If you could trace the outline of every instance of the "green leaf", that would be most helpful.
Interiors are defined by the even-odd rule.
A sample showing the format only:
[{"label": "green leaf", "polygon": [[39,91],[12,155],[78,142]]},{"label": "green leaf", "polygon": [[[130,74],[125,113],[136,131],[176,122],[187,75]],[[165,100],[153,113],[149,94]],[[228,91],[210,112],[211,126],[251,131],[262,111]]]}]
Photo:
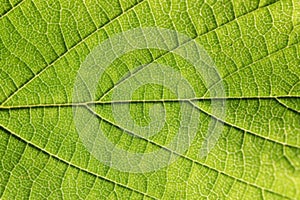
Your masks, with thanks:
[{"label": "green leaf", "polygon": [[[7,199],[203,199],[300,199],[300,23],[300,3],[296,0],[231,1],[227,0],[216,1],[190,0],[186,1],[134,0],[91,1],[63,0],[38,1],[24,0],[2,0],[0,4],[0,130],[0,199]],[[93,94],[89,93],[90,86],[77,85],[81,68],[98,46],[122,33],[140,28],[144,30],[150,27],[174,31],[185,36],[173,50],[152,48],[135,49],[113,60],[103,74]],[[131,155],[146,155],[161,150],[166,153],[142,167],[152,169],[156,162],[166,158],[175,158],[167,165],[143,172],[123,171],[115,166],[129,166],[131,160],[126,156],[116,165],[109,165],[95,155],[99,133],[95,130],[101,130],[104,136],[118,148]],[[134,80],[153,80],[158,79],[155,74],[162,74],[165,80],[173,80],[172,72],[155,70],[150,66],[168,66],[188,82],[193,89],[194,97],[179,98],[175,92],[157,83],[144,84],[134,90],[130,99],[115,98],[116,91],[120,88],[129,89],[134,87]],[[199,56],[208,56],[213,62],[206,75],[199,73],[190,61],[183,57],[184,52],[199,52],[186,49],[180,54],[176,54],[185,42],[199,45],[205,50]],[[127,124],[127,118],[117,118],[113,109],[122,110],[122,106],[128,106],[128,116],[140,127],[150,126],[154,135],[148,136],[138,129]],[[172,143],[179,128],[190,130],[195,135],[188,141]],[[197,123],[182,128],[184,116],[188,116]],[[79,130],[98,134],[83,138]],[[139,44],[146,38],[136,37],[133,41]],[[177,149],[187,144],[188,148],[183,151]],[[224,94],[217,93],[218,88],[224,88]],[[101,54],[100,61],[110,58]],[[76,113],[83,114],[84,118],[76,118]],[[96,122],[97,126],[85,126],[92,122]],[[167,37],[156,34],[154,39]],[[143,70],[148,68],[148,74],[143,76]],[[154,120],[164,118],[163,124]],[[76,100],[77,91],[83,91]],[[106,154],[99,154],[110,161]],[[204,64],[212,63],[205,59]],[[219,77],[213,76],[217,72]]]}]

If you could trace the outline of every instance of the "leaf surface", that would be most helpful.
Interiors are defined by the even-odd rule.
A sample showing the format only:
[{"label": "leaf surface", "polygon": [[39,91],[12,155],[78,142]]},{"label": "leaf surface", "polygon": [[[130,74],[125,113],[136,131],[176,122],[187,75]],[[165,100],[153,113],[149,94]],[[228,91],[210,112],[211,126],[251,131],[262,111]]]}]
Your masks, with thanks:
[{"label": "leaf surface", "polygon": [[[97,1],[58,0],[44,1],[16,0],[12,1],[4,0],[0,6],[0,148],[0,199],[40,199],[44,198],[57,199],[202,199],[300,199],[300,55],[300,6],[297,0],[232,1],[226,0],[216,1],[189,0],[184,2],[178,1],[141,0]],[[108,69],[95,95],[94,106],[84,102],[73,102],[74,86],[80,67],[90,53],[101,43],[119,33],[141,27],[157,27],[174,30],[187,36],[203,47],[214,62],[221,79],[210,86],[205,84],[204,77],[194,72],[192,64],[172,52],[159,49],[143,49],[130,52],[115,60]],[[124,81],[134,79],[134,70],[142,64],[145,68],[154,63],[171,66],[182,74],[194,88],[195,98],[182,100],[165,88],[154,84],[145,85],[134,92],[132,98],[122,100],[123,104],[129,104],[131,117],[138,125],[145,126],[151,122],[151,107],[161,104],[166,110],[166,122],[158,134],[146,139],[131,132],[116,122],[112,112],[113,106],[120,103],[112,100],[114,90],[122,85],[119,81],[124,75],[131,73]],[[176,161],[156,171],[144,173],[123,172],[104,164],[92,155],[84,145],[74,122],[74,107],[85,112],[93,112],[107,138],[120,148],[130,152],[145,153],[163,149],[177,157]],[[186,152],[174,152],[167,148],[180,124],[180,106],[187,104],[192,112],[199,112],[198,126],[195,137]],[[210,123],[224,128],[216,144],[205,157],[198,156],[207,135],[207,129]],[[212,112],[211,101],[220,102],[226,99],[226,117],[220,111]],[[225,96],[214,96],[208,92],[221,84],[226,88]]]}]

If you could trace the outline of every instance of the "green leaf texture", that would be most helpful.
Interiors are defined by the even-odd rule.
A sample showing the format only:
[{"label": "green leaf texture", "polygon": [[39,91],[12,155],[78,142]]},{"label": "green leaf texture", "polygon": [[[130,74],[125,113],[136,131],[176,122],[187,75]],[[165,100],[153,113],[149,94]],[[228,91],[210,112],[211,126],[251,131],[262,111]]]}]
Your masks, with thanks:
[{"label": "green leaf texture", "polygon": [[[251,1],[233,0],[113,0],[109,1],[99,0],[0,0],[0,192],[0,199],[253,199],[300,199],[300,16],[300,2],[296,0],[255,0]],[[186,35],[203,47],[213,60],[226,88],[226,96],[219,96],[219,100],[226,99],[226,118],[219,112],[211,113],[211,97],[205,93],[220,83],[206,87],[200,76],[195,75],[189,62],[171,52],[157,49],[142,49],[131,52],[115,60],[108,70],[107,80],[99,83],[102,89],[97,90],[97,98],[110,102],[110,93],[121,77],[138,66],[156,63],[171,66],[180,71],[195,86],[197,98],[192,104],[193,111],[200,113],[197,133],[188,150],[177,155],[178,159],[170,165],[155,171],[144,173],[123,172],[103,164],[90,153],[82,143],[73,120],[73,106],[83,108],[71,101],[78,70],[89,53],[103,41],[121,32],[142,27],[159,27],[173,30]],[[116,124],[112,115],[112,104],[100,103],[95,105],[93,109],[107,137],[120,148],[127,151],[144,153],[165,147],[171,140],[179,125],[180,115],[180,102],[175,99],[168,102],[166,96],[173,98],[174,94],[159,86],[150,84],[139,88],[128,101],[132,118],[140,125],[146,125],[150,122],[149,109],[156,104],[164,105],[168,112],[166,118],[167,124],[157,135],[145,140],[128,133]],[[204,157],[199,157],[199,151],[205,139],[209,122],[224,125],[223,130],[214,148]]]}]

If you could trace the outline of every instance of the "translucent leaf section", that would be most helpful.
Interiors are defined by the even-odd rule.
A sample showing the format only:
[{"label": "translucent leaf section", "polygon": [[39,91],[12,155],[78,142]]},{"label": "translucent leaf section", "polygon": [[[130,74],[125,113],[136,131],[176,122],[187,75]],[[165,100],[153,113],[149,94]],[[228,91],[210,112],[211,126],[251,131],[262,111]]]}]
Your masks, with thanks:
[{"label": "translucent leaf section", "polygon": [[[84,1],[54,0],[46,1],[28,0],[1,0],[0,5],[0,188],[0,199],[293,199],[300,199],[300,43],[300,3],[296,0],[233,1],[229,0],[214,1],[194,0],[181,1],[141,0]],[[119,34],[136,29],[154,28],[172,30],[185,36],[187,41],[177,41],[172,48],[156,48],[152,45],[127,52],[112,61],[96,85],[93,98],[81,98],[74,102],[74,86],[83,63],[96,47]],[[138,173],[119,170],[93,155],[83,141],[74,120],[74,109],[89,113],[90,118],[79,119],[84,125],[94,120],[98,126],[85,128],[101,130],[106,139],[116,147],[130,154],[145,155],[162,150],[166,156],[173,157],[173,161],[156,170]],[[219,78],[198,73],[192,62],[178,52],[185,42],[194,43],[202,47],[214,65]],[[167,80],[171,83],[178,77],[187,80],[194,91],[178,97],[176,91],[155,82],[137,87],[139,80]],[[180,128],[190,129],[193,135],[184,151],[179,151],[183,142],[177,142],[170,146]],[[183,127],[182,116],[191,116],[195,124]],[[207,140],[216,142],[205,156],[201,156],[201,150],[208,149]],[[157,77],[159,71],[157,66],[169,66],[172,71],[162,71],[163,77]],[[86,85],[82,84],[82,96],[91,94]],[[126,118],[116,116],[113,110],[125,111]],[[138,75],[141,68],[148,70],[148,77]],[[211,92],[224,85],[224,93]],[[141,37],[133,38],[137,44],[146,39]],[[226,116],[221,109],[214,109],[214,104],[226,109]],[[130,87],[136,89],[129,95],[120,91],[131,91]],[[97,59],[109,59],[106,53]],[[86,137],[91,144],[95,143],[92,137]],[[182,92],[182,85],[173,84]],[[186,106],[187,114],[182,111],[182,106]],[[221,130],[219,135],[212,134],[217,130]],[[126,155],[121,164],[126,163]],[[132,121],[136,126],[130,126]],[[147,132],[155,134],[142,134]]]}]

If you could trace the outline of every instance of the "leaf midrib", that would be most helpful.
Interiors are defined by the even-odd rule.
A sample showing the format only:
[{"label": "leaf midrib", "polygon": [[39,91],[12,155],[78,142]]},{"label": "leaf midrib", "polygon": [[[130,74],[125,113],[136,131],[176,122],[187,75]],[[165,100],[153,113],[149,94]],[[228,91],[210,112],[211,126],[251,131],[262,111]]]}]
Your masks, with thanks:
[{"label": "leaf midrib", "polygon": [[300,96],[292,96],[286,95],[288,96],[280,96],[270,97],[266,96],[260,97],[244,97],[238,98],[234,97],[230,98],[202,98],[180,99],[174,99],[152,100],[134,100],[108,101],[100,102],[102,101],[81,102],[83,103],[49,104],[28,105],[12,106],[0,106],[0,111],[3,110],[27,109],[34,109],[39,108],[43,109],[47,108],[64,107],[88,107],[91,105],[101,105],[108,104],[106,105],[119,104],[128,104],[133,103],[135,104],[140,103],[144,104],[145,103],[189,103],[193,105],[196,109],[205,114],[226,125],[255,136],[274,143],[289,147],[300,149],[300,146],[296,145],[293,145],[273,139],[243,128],[239,126],[232,123],[226,121],[226,119],[222,119],[216,116],[215,115],[204,110],[192,102],[202,101],[223,100],[221,101],[232,100],[271,100],[275,100],[282,106],[283,106],[289,110],[298,114],[300,113],[300,111],[294,109],[289,107],[281,102],[280,101],[281,98],[300,98]]},{"label": "leaf midrib", "polygon": [[[61,103],[56,103],[52,104],[52,103],[39,104],[9,105],[0,105],[0,109],[19,109],[28,108],[49,107],[57,107],[78,106],[82,106],[94,104],[109,104],[142,103],[152,103],[173,102],[179,102],[198,101],[202,101],[223,100],[253,100],[268,99],[273,100],[288,99],[286,98],[292,99],[296,99],[300,98],[300,95],[282,95],[278,96],[247,96],[237,97],[231,96],[233,97],[199,97],[184,99],[174,99],[176,98],[168,99],[156,99],[134,100],[123,100],[101,101],[93,101],[83,102]],[[298,113],[299,111],[294,110]]]},{"label": "leaf midrib", "polygon": [[[131,188],[125,185],[119,184],[113,180],[108,179],[81,167],[73,164],[69,161],[65,160],[62,158],[51,153],[46,150],[41,148],[37,145],[30,142],[16,134],[0,124],[0,129],[1,127],[6,130],[6,132],[28,144],[33,148],[35,148],[56,159],[70,166],[78,169],[94,176],[124,187],[130,190],[135,191],[151,198],[156,198],[148,195],[144,193]],[[80,104],[49,104],[29,105],[7,106],[1,106],[10,99],[11,95],[1,104],[0,109],[13,109],[26,108],[49,107],[72,106],[81,106]],[[196,100],[200,100],[225,99],[273,99],[277,100],[281,98],[299,98],[300,96],[275,96],[265,97],[256,96],[252,97],[232,97],[210,98],[200,98]],[[283,195],[261,187],[243,180],[239,180],[238,178],[232,177],[236,180],[258,188],[263,191],[267,191],[286,198],[290,198]],[[195,162],[193,159],[186,157],[186,159],[198,164],[206,167],[217,172],[225,175],[231,177],[231,176],[223,172],[198,162],[198,161]],[[83,103],[82,106],[87,106],[85,104],[92,104],[97,103],[101,104],[105,103],[109,104],[116,103],[137,103],[133,101],[123,102],[110,101],[112,102],[101,102],[98,101],[94,102]],[[52,65],[58,60],[65,56],[69,51],[69,50],[63,54],[42,70],[40,74],[44,72],[48,68]],[[244,14],[227,23],[222,25],[225,25],[241,17],[257,10],[262,7],[258,7],[250,12]],[[95,32],[92,33],[71,48],[75,47],[81,43],[85,41],[86,38],[95,33],[102,28],[97,28]],[[183,101],[185,102],[192,101],[195,99],[185,99],[183,100],[177,99],[177,101]],[[217,27],[213,29],[203,34],[203,35],[213,31],[221,27]],[[20,4],[26,0],[23,0],[13,7],[12,10]],[[39,73],[33,77],[33,79],[30,79],[28,83],[32,81],[36,77],[39,76]],[[2,16],[0,16],[0,19],[12,11],[10,10]],[[175,101],[172,99],[166,99],[162,102],[171,101]],[[22,89],[18,88],[16,92],[12,96],[16,93]],[[138,100],[136,101],[144,103],[145,101],[141,100],[141,101]],[[126,12],[127,11],[118,16],[117,18]],[[133,8],[138,5],[137,3]],[[184,155],[181,156],[185,159]],[[285,47],[279,50],[287,48]],[[267,56],[274,54],[272,53]],[[209,113],[206,114],[210,115]],[[267,5],[268,6],[271,4]],[[295,111],[298,112],[300,111]],[[265,139],[267,138],[262,138]]]}]

